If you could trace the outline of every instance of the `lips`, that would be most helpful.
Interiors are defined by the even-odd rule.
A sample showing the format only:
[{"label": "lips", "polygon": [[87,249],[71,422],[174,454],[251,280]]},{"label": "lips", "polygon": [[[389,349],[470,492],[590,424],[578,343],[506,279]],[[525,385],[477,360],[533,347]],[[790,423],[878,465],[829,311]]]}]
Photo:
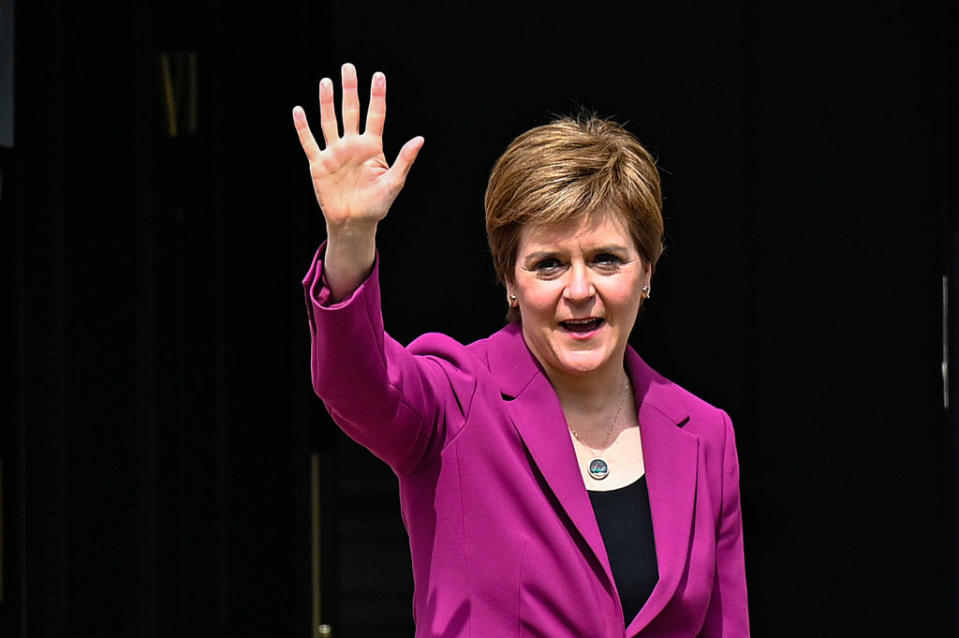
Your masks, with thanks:
[{"label": "lips", "polygon": [[595,317],[589,317],[591,318],[578,319],[563,321],[559,322],[562,327],[569,331],[579,333],[589,333],[599,328],[604,323],[604,319]]}]

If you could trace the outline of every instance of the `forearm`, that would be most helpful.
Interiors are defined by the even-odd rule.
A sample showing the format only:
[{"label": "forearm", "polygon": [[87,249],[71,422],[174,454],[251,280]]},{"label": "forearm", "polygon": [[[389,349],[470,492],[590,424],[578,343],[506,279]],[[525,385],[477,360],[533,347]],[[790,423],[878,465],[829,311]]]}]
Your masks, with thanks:
[{"label": "forearm", "polygon": [[445,391],[450,385],[439,367],[425,358],[417,358],[384,332],[379,300],[379,283],[375,261],[369,276],[346,298],[339,302],[332,302],[324,258],[329,245],[323,245],[319,250],[303,282],[307,300],[311,338],[311,373],[314,389],[338,424],[349,436],[373,452],[397,471],[408,473],[439,449],[446,437],[446,404],[457,405],[460,400],[446,396]]}]

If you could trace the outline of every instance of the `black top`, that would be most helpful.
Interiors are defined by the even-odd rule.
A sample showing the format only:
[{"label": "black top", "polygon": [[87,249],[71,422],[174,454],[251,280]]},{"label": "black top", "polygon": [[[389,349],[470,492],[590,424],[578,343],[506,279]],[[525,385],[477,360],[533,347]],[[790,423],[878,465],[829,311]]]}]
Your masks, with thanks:
[{"label": "black top", "polygon": [[645,475],[636,481],[624,487],[609,491],[588,491],[599,528],[601,532],[617,589],[621,600],[626,626],[631,622],[648,598],[658,580],[658,569]]}]

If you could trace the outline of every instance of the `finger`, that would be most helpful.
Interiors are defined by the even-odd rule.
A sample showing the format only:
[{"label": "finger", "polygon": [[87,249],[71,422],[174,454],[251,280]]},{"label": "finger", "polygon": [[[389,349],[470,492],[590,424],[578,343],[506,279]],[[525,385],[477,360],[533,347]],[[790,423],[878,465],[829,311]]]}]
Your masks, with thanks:
[{"label": "finger", "polygon": [[374,73],[371,85],[371,96],[366,121],[365,133],[380,137],[383,133],[386,110],[386,79],[383,73],[378,72]]},{"label": "finger", "polygon": [[334,104],[334,91],[332,81],[328,78],[323,78],[320,83],[319,92],[321,128],[326,146],[330,145],[339,139],[338,128]]},{"label": "finger", "polygon": [[299,105],[293,108],[293,115],[294,125],[296,130],[302,147],[308,159],[311,163],[319,156],[320,150],[309,127],[304,110]]},{"label": "finger", "polygon": [[417,156],[425,141],[423,137],[417,136],[406,143],[401,149],[393,165],[389,170],[389,174],[400,183],[404,182]]},{"label": "finger", "polygon": [[349,63],[345,63],[342,68],[342,89],[343,91],[342,100],[343,135],[358,134],[360,111],[359,101],[357,89],[357,77],[355,67]]}]

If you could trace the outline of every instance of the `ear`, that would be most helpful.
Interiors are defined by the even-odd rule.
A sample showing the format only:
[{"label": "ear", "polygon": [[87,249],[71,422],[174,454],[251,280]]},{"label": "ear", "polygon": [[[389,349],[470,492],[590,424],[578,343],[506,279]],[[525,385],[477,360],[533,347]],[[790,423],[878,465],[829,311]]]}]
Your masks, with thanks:
[{"label": "ear", "polygon": [[511,273],[509,276],[504,277],[502,282],[506,291],[506,295],[515,294],[514,287],[515,289],[515,281]]}]

